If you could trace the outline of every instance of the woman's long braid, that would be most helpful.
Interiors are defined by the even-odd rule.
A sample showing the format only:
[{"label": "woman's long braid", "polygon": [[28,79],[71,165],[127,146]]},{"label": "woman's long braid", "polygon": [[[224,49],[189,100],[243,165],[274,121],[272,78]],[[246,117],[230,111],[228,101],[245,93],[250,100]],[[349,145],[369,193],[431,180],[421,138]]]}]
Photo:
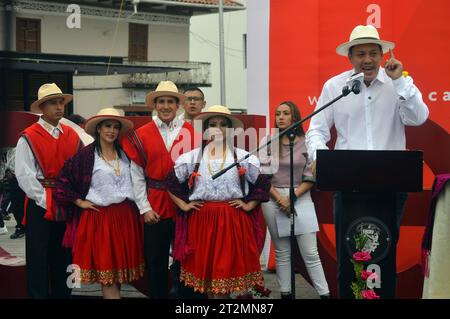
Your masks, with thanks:
[{"label": "woman's long braid", "polygon": [[199,169],[200,163],[202,159],[204,150],[207,144],[207,142],[206,140],[202,140],[202,145],[201,149],[198,154],[197,159],[195,163],[194,169],[192,173],[193,177],[194,176],[193,180],[192,185],[189,190],[189,195],[191,195],[194,189],[196,180],[195,176],[197,175]]},{"label": "woman's long braid", "polygon": [[[236,167],[238,172],[238,176],[241,189],[243,196],[244,198],[245,196],[245,174],[240,174],[241,168],[241,166],[239,162],[238,161],[236,148],[232,147],[232,149],[234,160],[237,164]],[[232,143],[231,145],[233,145]]]}]

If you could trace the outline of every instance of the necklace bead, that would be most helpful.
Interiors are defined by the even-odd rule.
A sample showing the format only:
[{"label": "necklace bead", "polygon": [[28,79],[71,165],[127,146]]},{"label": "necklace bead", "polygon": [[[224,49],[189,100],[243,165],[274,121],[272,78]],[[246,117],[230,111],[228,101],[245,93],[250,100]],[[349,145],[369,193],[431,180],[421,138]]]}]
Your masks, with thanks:
[{"label": "necklace bead", "polygon": [[222,162],[220,167],[219,170],[215,171],[212,168],[211,163],[210,154],[208,154],[208,159],[207,163],[208,169],[210,174],[213,175],[217,172],[221,171],[224,167],[226,160],[228,150],[228,146],[226,146],[225,150],[222,157]]},{"label": "necklace bead", "polygon": [[116,167],[113,166],[103,155],[102,153],[101,156],[104,161],[108,166],[112,168],[116,176],[120,176],[121,175],[120,166],[120,160],[117,154],[116,155],[116,160],[115,158],[116,163]]}]

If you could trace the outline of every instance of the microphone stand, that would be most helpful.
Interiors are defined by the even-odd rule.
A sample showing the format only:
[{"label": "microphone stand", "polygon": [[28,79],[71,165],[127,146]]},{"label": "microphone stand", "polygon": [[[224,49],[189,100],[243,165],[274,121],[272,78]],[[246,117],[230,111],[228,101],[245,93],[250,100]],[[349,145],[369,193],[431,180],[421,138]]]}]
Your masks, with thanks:
[{"label": "microphone stand", "polygon": [[290,201],[290,211],[291,223],[290,238],[291,252],[290,256],[291,260],[291,298],[295,300],[295,273],[294,268],[293,247],[295,247],[295,216],[296,214],[294,206],[296,199],[294,185],[294,162],[293,155],[294,151],[295,129],[303,123],[337,101],[353,92],[358,95],[360,92],[359,82],[355,81],[351,88],[344,86],[340,95],[301,120],[291,125],[280,133],[276,135],[263,145],[256,148],[256,149],[240,159],[226,167],[212,176],[213,180],[219,177],[238,164],[252,155],[257,153],[261,149],[268,146],[274,141],[281,138],[283,135],[287,135],[289,139],[290,159],[290,189],[289,193]]},{"label": "microphone stand", "polygon": [[294,207],[296,198],[294,184],[294,143],[296,135],[294,130],[290,130],[287,135],[289,140],[290,164],[290,185],[289,190],[290,212],[291,227],[290,232],[290,253],[291,275],[291,299],[295,299],[295,281],[294,258],[294,248],[296,243],[295,236],[295,217],[297,214]]}]

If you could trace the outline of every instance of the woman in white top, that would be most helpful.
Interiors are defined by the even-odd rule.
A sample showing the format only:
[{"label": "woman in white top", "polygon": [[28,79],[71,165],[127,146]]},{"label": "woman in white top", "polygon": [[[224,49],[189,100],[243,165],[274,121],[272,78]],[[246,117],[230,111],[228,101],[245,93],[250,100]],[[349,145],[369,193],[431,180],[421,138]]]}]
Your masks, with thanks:
[{"label": "woman in white top", "polygon": [[[268,152],[262,152],[260,158],[264,172],[272,174],[270,193],[270,201],[262,205],[265,219],[275,248],[276,270],[277,281],[280,287],[281,298],[291,299],[291,294],[290,229],[290,208],[289,191],[290,179],[289,142],[288,136],[284,135],[279,142],[270,146],[270,156],[264,156]],[[319,228],[313,202],[311,198],[310,191],[314,184],[314,179],[311,171],[307,165],[307,153],[305,145],[305,138],[303,129],[300,125],[295,131],[294,150],[294,167],[295,207],[297,214],[295,221],[295,234],[306,268],[314,286],[321,298],[329,298],[329,290],[318,252],[316,234]],[[280,104],[275,110],[275,127],[282,131],[295,122],[301,120],[300,112],[293,102],[287,101]],[[262,143],[267,142],[263,139]]]},{"label": "woman in white top", "polygon": [[[87,120],[85,127],[86,132],[94,136],[95,141],[81,150],[71,159],[67,161],[57,181],[56,196],[59,203],[68,211],[73,213],[65,233],[64,244],[73,247],[73,263],[80,268],[80,276],[81,282],[90,283],[101,283],[104,299],[115,299],[120,298],[120,284],[135,280],[143,276],[144,268],[142,233],[135,204],[130,172],[130,162],[119,145],[119,137],[130,131],[133,126],[132,122],[120,116],[117,110],[109,108],[102,110],[95,116]],[[75,217],[81,210],[81,215],[78,222]]]},{"label": "woman in white top", "polygon": [[[245,150],[233,147],[231,134],[232,128],[244,127],[242,122],[234,117],[225,106],[213,106],[193,120],[203,120],[203,126],[208,143],[180,156],[175,163],[174,170],[168,179],[168,188],[173,199],[188,220],[183,222],[183,218],[177,218],[174,251],[175,258],[181,260],[181,280],[196,291],[207,293],[210,298],[226,298],[232,293],[243,293],[255,286],[263,286],[264,283],[259,261],[259,249],[261,249],[261,229],[258,229],[257,210],[261,201],[268,200],[269,182],[264,190],[261,180],[259,160],[253,155],[213,181],[212,176],[220,171],[225,167],[248,154]],[[185,239],[186,246],[182,248],[183,252],[180,257],[180,239],[183,235],[182,224],[186,222]],[[185,194],[177,189],[177,184],[187,183]]]}]

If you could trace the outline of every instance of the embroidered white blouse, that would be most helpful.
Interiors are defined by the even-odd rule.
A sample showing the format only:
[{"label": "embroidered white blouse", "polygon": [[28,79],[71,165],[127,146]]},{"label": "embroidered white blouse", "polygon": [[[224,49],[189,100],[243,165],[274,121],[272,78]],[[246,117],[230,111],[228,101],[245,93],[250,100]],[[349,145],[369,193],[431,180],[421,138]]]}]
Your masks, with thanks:
[{"label": "embroidered white blouse", "polygon": [[120,203],[127,199],[134,201],[134,196],[130,171],[130,162],[126,156],[122,151],[120,161],[120,176],[116,175],[112,167],[116,167],[116,160],[110,161],[109,162],[111,166],[106,164],[104,160],[100,157],[95,150],[95,159],[91,183],[89,191],[86,197],[86,199],[99,206],[105,207],[113,204]]},{"label": "embroidered white blouse", "polygon": [[[195,185],[192,193],[188,200],[223,201],[241,198],[244,196],[240,187],[238,171],[236,167],[232,168],[223,175],[214,180],[208,168],[208,146],[206,146],[197,172],[201,175],[196,177]],[[201,148],[197,148],[180,156],[175,163],[174,167],[177,178],[182,183],[186,181],[193,171]],[[249,158],[240,163],[241,167],[246,168],[246,179],[245,192],[248,193],[248,182],[254,184],[259,176],[260,170],[260,163],[256,156],[251,155]],[[223,159],[214,159],[210,161],[210,167],[214,175],[218,172],[222,166]],[[234,155],[228,148],[225,163],[222,167],[226,167],[234,162]],[[244,150],[236,148],[237,159],[241,159],[249,153]]]}]

